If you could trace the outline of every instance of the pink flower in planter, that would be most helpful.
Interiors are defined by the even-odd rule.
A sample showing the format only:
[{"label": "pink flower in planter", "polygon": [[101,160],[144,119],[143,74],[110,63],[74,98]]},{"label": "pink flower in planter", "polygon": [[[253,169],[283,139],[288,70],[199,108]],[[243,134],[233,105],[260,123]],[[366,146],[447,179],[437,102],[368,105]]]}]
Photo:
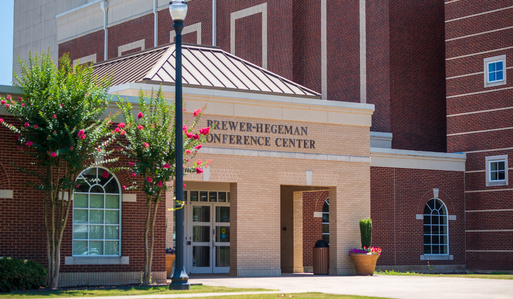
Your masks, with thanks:
[{"label": "pink flower in planter", "polygon": [[193,116],[195,117],[200,114],[202,113],[202,111],[200,107],[198,110],[197,108],[197,110],[193,112]]},{"label": "pink flower in planter", "polygon": [[26,105],[23,103],[20,105],[23,107]]},{"label": "pink flower in planter", "polygon": [[157,186],[162,187],[162,183],[160,180],[157,184]]},{"label": "pink flower in planter", "polygon": [[170,168],[170,166],[167,162],[163,167],[163,168],[168,169]]},{"label": "pink flower in planter", "polygon": [[29,147],[33,145],[33,142],[29,141],[25,144],[28,146],[29,146]]},{"label": "pink flower in planter", "polygon": [[139,125],[138,128],[140,130],[142,130],[144,127],[141,125]]},{"label": "pink flower in planter", "polygon": [[196,168],[196,171],[198,174],[203,173],[203,169],[201,168]]},{"label": "pink flower in planter", "polygon": [[147,180],[147,182],[151,183],[152,182],[152,178],[150,177],[148,177]]},{"label": "pink flower in planter", "polygon": [[55,119],[58,117],[54,114],[52,117]]},{"label": "pink flower in planter", "polygon": [[109,175],[108,171],[104,171],[103,175],[101,176],[104,178],[108,178],[109,176]]},{"label": "pink flower in planter", "polygon": [[145,142],[143,145],[146,150],[149,146],[149,144]]},{"label": "pink flower in planter", "polygon": [[34,125],[33,128],[37,130],[39,128],[38,125]]},{"label": "pink flower in planter", "polygon": [[114,131],[115,132],[120,132],[121,131],[120,128],[117,127]]},{"label": "pink flower in planter", "polygon": [[127,125],[124,123],[120,123],[119,122],[118,127],[122,129],[123,128]]},{"label": "pink flower in planter", "polygon": [[137,116],[139,119],[143,118],[143,116],[142,112],[139,112]]},{"label": "pink flower in planter", "polygon": [[57,153],[53,152],[51,154],[52,157],[56,157],[57,155]]},{"label": "pink flower in planter", "polygon": [[137,175],[135,173],[131,173],[131,177],[133,178]]},{"label": "pink flower in planter", "polygon": [[200,145],[198,145],[194,148],[197,150],[201,149],[202,147],[201,143]]},{"label": "pink flower in planter", "polygon": [[186,150],[186,154],[191,154],[191,151],[190,150]]}]

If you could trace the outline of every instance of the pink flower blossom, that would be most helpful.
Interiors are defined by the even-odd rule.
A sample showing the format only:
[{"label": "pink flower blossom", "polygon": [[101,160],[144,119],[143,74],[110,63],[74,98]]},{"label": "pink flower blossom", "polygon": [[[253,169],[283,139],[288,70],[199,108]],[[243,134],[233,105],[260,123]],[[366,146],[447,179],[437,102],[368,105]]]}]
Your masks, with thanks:
[{"label": "pink flower blossom", "polygon": [[183,112],[186,112],[186,108],[183,108]]},{"label": "pink flower blossom", "polygon": [[72,151],[75,149],[73,148],[75,147],[71,146],[68,148]]},{"label": "pink flower blossom", "polygon": [[12,96],[11,95],[7,95],[7,97],[5,97],[9,100],[13,99],[12,98]]},{"label": "pink flower blossom", "polygon": [[18,134],[13,138],[16,140],[18,140],[21,135],[22,134]]},{"label": "pink flower blossom", "polygon": [[97,151],[100,152],[102,150],[99,148],[97,148]]},{"label": "pink flower blossom", "polygon": [[34,129],[38,129],[39,128],[38,125],[34,125],[33,127]]},{"label": "pink flower blossom", "polygon": [[126,132],[123,130],[120,132],[121,135],[125,135]]},{"label": "pink flower blossom", "polygon": [[163,167],[163,168],[168,169],[170,168],[170,166],[167,162]]},{"label": "pink flower blossom", "polygon": [[64,104],[60,104],[60,107],[64,107]]},{"label": "pink flower blossom", "polygon": [[10,105],[8,104],[4,105],[7,107],[5,108],[10,108]]},{"label": "pink flower blossom", "polygon": [[26,105],[23,103],[20,105],[23,107]]},{"label": "pink flower blossom", "polygon": [[126,186],[124,184],[122,187],[123,190],[126,190]]},{"label": "pink flower blossom", "polygon": [[203,173],[203,169],[201,168],[196,168],[196,171],[198,174]]},{"label": "pink flower blossom", "polygon": [[33,142],[29,141],[25,144],[28,146],[29,146],[29,147],[33,145]]},{"label": "pink flower blossom", "polygon": [[187,138],[192,138],[193,136],[193,134],[191,133],[186,133]]},{"label": "pink flower blossom", "polygon": [[30,126],[29,123],[26,123],[23,125],[27,128]]},{"label": "pink flower blossom", "polygon": [[137,116],[139,119],[143,117],[143,116],[142,112],[139,112]]},{"label": "pink flower blossom", "polygon": [[52,117],[55,119],[58,117],[54,114]]},{"label": "pink flower blossom", "polygon": [[183,131],[186,132],[187,132],[187,127],[184,123],[183,127]]},{"label": "pink flower blossom", "polygon": [[77,134],[79,137],[83,135],[84,135],[85,131],[84,133],[84,130],[80,130]]},{"label": "pink flower blossom", "polygon": [[194,140],[198,140],[199,139],[199,135],[197,134],[196,133],[193,137]]},{"label": "pink flower blossom", "polygon": [[134,166],[134,163],[132,162],[127,163],[130,165],[128,166]]},{"label": "pink flower blossom", "polygon": [[157,184],[157,186],[162,187],[162,183],[160,180]]},{"label": "pink flower blossom", "polygon": [[152,178],[150,177],[148,177],[147,180],[147,182],[151,183],[152,182]]},{"label": "pink flower blossom", "polygon": [[109,176],[109,175],[108,171],[104,171],[103,176],[102,174],[103,178],[108,178]]},{"label": "pink flower blossom", "polygon": [[57,131],[55,130],[54,129],[53,134],[57,134]]},{"label": "pink flower blossom", "polygon": [[80,136],[80,140],[81,138],[82,140],[86,138],[86,137],[85,133],[84,135]]},{"label": "pink flower blossom", "polygon": [[210,158],[207,163],[212,163],[212,160]]},{"label": "pink flower blossom", "polygon": [[189,162],[189,159],[187,158],[183,159],[187,162]]},{"label": "pink flower blossom", "polygon": [[191,151],[190,150],[186,150],[186,154],[191,154]]},{"label": "pink flower blossom", "polygon": [[14,126],[12,125],[14,124],[9,124],[10,127]]},{"label": "pink flower blossom", "polygon": [[146,150],[149,146],[149,144],[145,142],[143,145]]},{"label": "pink flower blossom", "polygon": [[138,128],[140,130],[142,130],[144,127],[141,125],[139,125]]},{"label": "pink flower blossom", "polygon": [[197,165],[201,165],[202,164],[202,160],[200,159],[197,160]]},{"label": "pink flower blossom", "polygon": [[202,147],[201,143],[200,145],[198,145],[194,148],[197,150],[201,149]]},{"label": "pink flower blossom", "polygon": [[119,129],[121,128],[117,128],[113,131],[118,132],[122,131]]},{"label": "pink flower blossom", "polygon": [[135,173],[131,173],[131,177],[133,178],[137,175]]},{"label": "pink flower blossom", "polygon": [[124,123],[120,123],[119,122],[118,127],[122,129],[123,128],[127,125]]},{"label": "pink flower blossom", "polygon": [[183,187],[186,187],[186,184],[183,184]]},{"label": "pink flower blossom", "polygon": [[4,120],[4,119],[0,118],[0,123],[5,121]]},{"label": "pink flower blossom", "polygon": [[0,103],[0,104],[4,105],[6,103],[5,100],[1,100]]},{"label": "pink flower blossom", "polygon": [[200,107],[198,110],[197,108],[197,110],[193,112],[193,116],[195,117],[200,114],[202,113],[202,111]]},{"label": "pink flower blossom", "polygon": [[209,127],[205,127],[205,128],[199,130],[200,133],[204,135],[210,134],[209,133],[210,128]]},{"label": "pink flower blossom", "polygon": [[80,188],[80,186],[82,185],[78,184],[77,183],[76,188]]},{"label": "pink flower blossom", "polygon": [[51,154],[52,157],[56,157],[57,155],[57,153],[53,152]]},{"label": "pink flower blossom", "polygon": [[18,97],[18,100],[20,101],[24,100],[20,97]]}]

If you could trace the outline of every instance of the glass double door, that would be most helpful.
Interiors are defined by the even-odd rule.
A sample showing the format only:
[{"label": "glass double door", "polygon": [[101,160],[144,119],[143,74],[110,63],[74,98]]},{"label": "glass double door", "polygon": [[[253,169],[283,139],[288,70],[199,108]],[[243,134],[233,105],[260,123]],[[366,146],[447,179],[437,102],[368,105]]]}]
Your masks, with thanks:
[{"label": "glass double door", "polygon": [[230,264],[230,210],[229,203],[217,203],[189,202],[187,206],[186,231],[186,251],[187,257],[186,268],[188,273],[228,273]]}]

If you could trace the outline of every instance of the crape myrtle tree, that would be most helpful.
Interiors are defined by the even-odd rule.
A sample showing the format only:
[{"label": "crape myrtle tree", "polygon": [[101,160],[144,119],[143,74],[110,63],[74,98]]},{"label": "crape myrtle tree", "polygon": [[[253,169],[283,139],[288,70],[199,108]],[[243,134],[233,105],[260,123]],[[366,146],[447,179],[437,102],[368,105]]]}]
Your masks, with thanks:
[{"label": "crape myrtle tree", "polygon": [[[119,123],[115,130],[126,137],[127,143],[118,142],[122,154],[126,155],[130,160],[127,165],[113,170],[128,170],[132,178],[132,186],[123,186],[123,190],[140,189],[146,194],[146,218],[144,226],[144,261],[143,284],[150,284],[155,234],[154,236],[155,223],[159,204],[165,199],[164,195],[166,191],[174,189],[172,182],[176,175],[176,163],[184,163],[184,175],[192,173],[202,173],[211,161],[192,160],[209,133],[210,128],[195,129],[202,114],[202,108],[193,112],[194,118],[188,127],[186,120],[183,125],[183,152],[184,161],[175,161],[175,104],[166,101],[160,88],[157,92],[152,91],[148,98],[141,89],[138,98],[140,111],[135,118],[131,103],[119,97],[118,104],[126,123]],[[175,202],[175,209],[183,208],[184,202]]]},{"label": "crape myrtle tree", "polygon": [[50,288],[57,288],[59,279],[61,245],[64,231],[66,227],[70,210],[72,194],[79,183],[76,179],[80,172],[87,168],[101,163],[96,161],[100,160],[104,163],[112,161],[99,159],[108,155],[112,152],[106,149],[108,145],[115,137],[110,131],[110,117],[99,121],[109,103],[107,90],[110,83],[108,79],[99,79],[93,75],[91,66],[72,66],[67,55],[61,58],[58,67],[54,64],[49,54],[44,53],[39,56],[30,54],[27,61],[20,61],[20,75],[15,75],[15,85],[21,88],[23,96],[15,99],[9,95],[5,98],[1,98],[0,102],[17,121],[13,124],[0,118],[0,123],[14,133],[15,139],[19,143],[21,152],[29,157],[26,161],[35,162],[35,168],[12,164],[16,169],[32,177],[26,184],[43,192],[44,222],[46,231],[48,267],[47,282]]}]

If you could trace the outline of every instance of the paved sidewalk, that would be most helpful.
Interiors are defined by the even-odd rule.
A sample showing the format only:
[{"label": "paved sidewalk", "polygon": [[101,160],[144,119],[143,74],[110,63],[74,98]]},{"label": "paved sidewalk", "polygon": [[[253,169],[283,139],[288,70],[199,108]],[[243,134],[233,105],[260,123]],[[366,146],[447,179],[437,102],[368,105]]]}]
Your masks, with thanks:
[{"label": "paved sidewalk", "polygon": [[498,299],[513,298],[513,280],[482,279],[447,277],[405,276],[376,275],[372,276],[325,276],[303,275],[288,275],[279,277],[245,278],[223,277],[199,277],[191,276],[190,283],[201,283],[205,285],[241,288],[256,288],[277,289],[284,293],[311,292],[321,292],[326,293],[385,297],[391,298],[448,299],[460,298],[471,299],[491,298]]}]

